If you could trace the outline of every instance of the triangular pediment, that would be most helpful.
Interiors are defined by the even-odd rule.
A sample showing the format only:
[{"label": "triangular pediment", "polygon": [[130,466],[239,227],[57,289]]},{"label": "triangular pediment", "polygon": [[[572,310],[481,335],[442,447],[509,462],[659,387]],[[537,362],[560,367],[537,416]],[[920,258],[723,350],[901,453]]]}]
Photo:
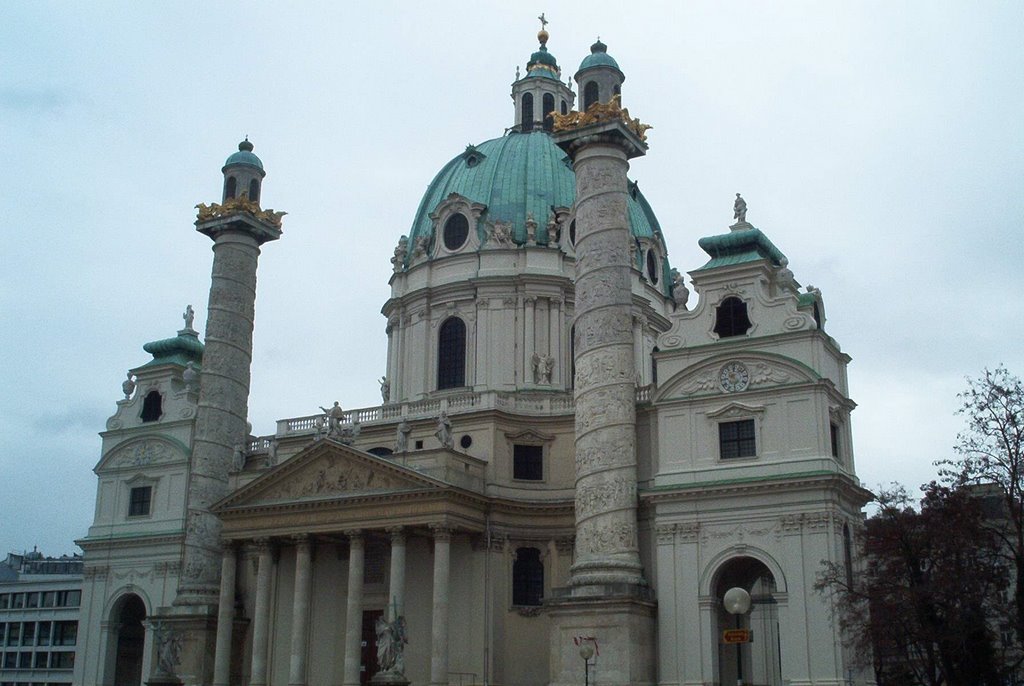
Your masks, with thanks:
[{"label": "triangular pediment", "polygon": [[217,510],[304,501],[361,497],[444,489],[447,484],[380,457],[326,439],[317,442],[237,491],[216,506]]}]

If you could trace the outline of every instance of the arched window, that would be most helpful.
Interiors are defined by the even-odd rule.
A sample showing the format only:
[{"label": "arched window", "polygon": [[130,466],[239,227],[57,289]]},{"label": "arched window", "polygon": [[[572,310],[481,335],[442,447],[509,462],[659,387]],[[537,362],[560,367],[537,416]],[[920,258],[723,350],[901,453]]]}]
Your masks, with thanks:
[{"label": "arched window", "polygon": [[652,385],[657,387],[658,383],[657,363],[656,354],[660,351],[659,347],[655,346],[652,350],[651,359],[651,369]]},{"label": "arched window", "polygon": [[543,128],[547,131],[553,131],[553,117],[551,116],[555,108],[554,95],[547,93],[543,95],[542,105],[543,115]]},{"label": "arched window", "polygon": [[146,395],[143,404],[143,408],[140,417],[143,422],[151,422],[159,420],[162,415],[162,399],[161,395],[158,391],[154,390]]},{"label": "arched window", "polygon": [[225,186],[225,200],[232,199],[236,197],[237,189],[237,179],[233,176],[231,176],[226,179]]},{"label": "arched window", "polygon": [[560,104],[560,111],[562,115],[566,115],[568,112],[568,106],[565,100],[562,100]]},{"label": "arched window", "polygon": [[848,587],[853,588],[853,565],[852,538],[849,525],[844,523],[843,530],[844,563]]},{"label": "arched window", "polygon": [[526,93],[522,96],[521,103],[521,127],[524,132],[532,130],[534,122],[533,109],[533,95],[530,93]]},{"label": "arched window", "polygon": [[728,297],[721,302],[716,311],[716,319],[714,332],[721,338],[745,335],[752,325],[747,313],[747,304],[737,297]]},{"label": "arched window", "polygon": [[598,102],[598,84],[594,81],[589,81],[584,85],[583,100],[583,109],[584,111],[589,108],[592,104]]},{"label": "arched window", "polygon": [[648,250],[646,257],[646,266],[649,279],[653,285],[658,283],[658,272],[656,255],[654,250]]},{"label": "arched window", "polygon": [[575,246],[576,242],[576,220],[574,219],[570,222],[569,233],[569,237],[571,245]]},{"label": "arched window", "polygon": [[513,605],[522,606],[540,606],[543,598],[544,578],[543,564],[540,558],[540,551],[535,548],[517,548],[513,567]]},{"label": "arched window", "polygon": [[465,385],[466,329],[464,322],[457,317],[451,317],[443,322],[440,328],[438,340],[438,381],[437,386],[438,390],[461,387]]},{"label": "arched window", "polygon": [[248,197],[250,201],[258,203],[259,199],[260,188],[259,183],[257,179],[252,179],[249,184]]},{"label": "arched window", "polygon": [[616,84],[613,88],[613,95],[621,95],[621,86],[620,84]]},{"label": "arched window", "polygon": [[145,631],[143,623],[146,618],[146,611],[144,603],[137,595],[130,594],[118,600],[112,613],[112,625],[117,628],[112,632],[111,639],[116,642],[116,650],[108,653],[117,657],[113,664],[107,664],[106,668],[113,678],[108,683],[124,684],[128,686],[137,686],[142,683],[142,658],[144,649]]}]

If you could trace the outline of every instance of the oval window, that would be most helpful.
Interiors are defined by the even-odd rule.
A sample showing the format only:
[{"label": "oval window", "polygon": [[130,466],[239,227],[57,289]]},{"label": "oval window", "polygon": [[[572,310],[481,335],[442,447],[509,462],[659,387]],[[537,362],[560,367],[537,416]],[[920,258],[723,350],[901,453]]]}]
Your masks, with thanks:
[{"label": "oval window", "polygon": [[445,224],[443,232],[443,238],[445,247],[449,250],[456,250],[464,244],[468,236],[469,229],[469,225],[468,221],[464,215],[459,213],[455,213],[448,218]]}]

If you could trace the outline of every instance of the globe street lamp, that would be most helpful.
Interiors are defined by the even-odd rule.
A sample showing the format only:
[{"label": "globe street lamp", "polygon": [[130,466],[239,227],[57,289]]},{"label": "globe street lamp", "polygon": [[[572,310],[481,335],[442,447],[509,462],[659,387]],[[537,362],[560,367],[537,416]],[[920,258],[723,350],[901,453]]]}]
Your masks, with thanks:
[{"label": "globe street lamp", "polygon": [[584,661],[585,665],[585,686],[589,686],[589,660],[594,656],[594,648],[591,644],[584,642],[581,646],[579,652],[580,655]]},{"label": "globe street lamp", "polygon": [[[723,604],[727,612],[735,616],[736,630],[742,630],[742,616],[746,614],[749,610],[751,605],[751,598],[748,592],[744,589],[740,587],[733,587],[724,593]],[[744,641],[736,641],[736,648],[737,674],[737,686],[743,686],[742,661],[742,646]]]}]

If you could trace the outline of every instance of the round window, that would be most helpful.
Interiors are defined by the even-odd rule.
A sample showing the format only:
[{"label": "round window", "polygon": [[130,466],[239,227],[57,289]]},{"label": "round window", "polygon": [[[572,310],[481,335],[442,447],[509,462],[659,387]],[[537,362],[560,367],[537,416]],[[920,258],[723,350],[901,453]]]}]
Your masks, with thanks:
[{"label": "round window", "polygon": [[445,247],[449,250],[455,250],[461,247],[465,242],[468,236],[469,230],[469,225],[468,221],[464,215],[459,213],[455,213],[448,218],[445,224],[443,232],[443,238]]},{"label": "round window", "polygon": [[463,449],[467,449],[471,447],[473,441],[470,435],[466,434],[461,437],[460,441],[460,445]]}]

